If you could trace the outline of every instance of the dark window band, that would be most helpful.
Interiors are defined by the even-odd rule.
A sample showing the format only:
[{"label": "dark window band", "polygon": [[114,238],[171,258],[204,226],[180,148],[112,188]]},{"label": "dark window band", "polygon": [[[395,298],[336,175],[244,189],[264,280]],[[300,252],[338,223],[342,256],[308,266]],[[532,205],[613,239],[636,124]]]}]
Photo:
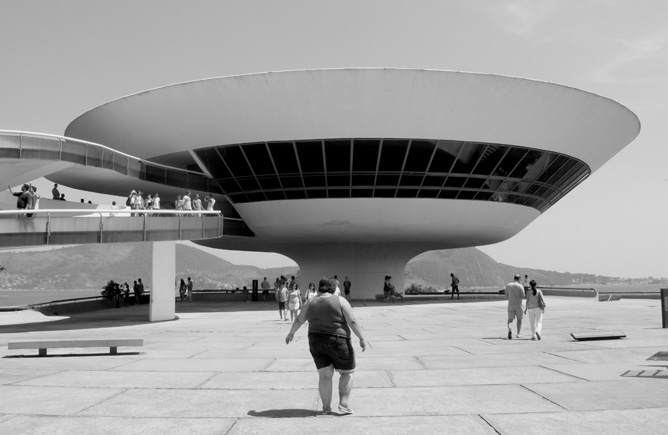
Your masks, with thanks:
[{"label": "dark window band", "polygon": [[458,199],[505,202],[531,207],[544,212],[590,174],[590,168],[578,159],[555,152],[502,144],[442,140],[373,138],[267,142],[228,145],[195,150],[198,156],[233,203],[294,199],[333,198],[405,198]]}]

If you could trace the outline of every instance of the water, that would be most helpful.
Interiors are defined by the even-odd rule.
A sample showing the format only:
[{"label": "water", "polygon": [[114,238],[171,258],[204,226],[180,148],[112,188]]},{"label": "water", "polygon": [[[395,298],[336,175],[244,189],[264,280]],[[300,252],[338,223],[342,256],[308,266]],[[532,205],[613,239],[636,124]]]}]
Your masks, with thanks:
[{"label": "water", "polygon": [[81,298],[101,296],[101,290],[90,289],[86,290],[8,290],[0,291],[0,306],[17,306],[44,303],[59,300]]}]

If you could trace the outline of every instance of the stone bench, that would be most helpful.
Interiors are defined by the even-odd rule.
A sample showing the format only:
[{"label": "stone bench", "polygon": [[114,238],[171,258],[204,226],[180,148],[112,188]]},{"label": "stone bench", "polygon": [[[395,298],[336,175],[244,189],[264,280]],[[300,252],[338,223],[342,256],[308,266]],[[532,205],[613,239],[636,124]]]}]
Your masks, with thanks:
[{"label": "stone bench", "polygon": [[117,354],[117,348],[120,346],[143,346],[143,339],[78,339],[76,340],[47,340],[39,341],[17,342],[12,342],[8,343],[8,349],[39,349],[39,356],[47,356],[47,348],[71,348],[94,347],[110,347],[110,354]]}]

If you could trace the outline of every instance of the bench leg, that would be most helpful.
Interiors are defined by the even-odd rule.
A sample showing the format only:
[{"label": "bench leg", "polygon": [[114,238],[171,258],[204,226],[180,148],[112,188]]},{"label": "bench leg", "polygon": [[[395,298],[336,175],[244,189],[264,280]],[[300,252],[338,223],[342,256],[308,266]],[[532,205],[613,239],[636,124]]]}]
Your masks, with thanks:
[{"label": "bench leg", "polygon": [[47,356],[47,349],[45,348],[40,348],[39,351],[39,355],[40,357]]},{"label": "bench leg", "polygon": [[117,354],[117,347],[110,347],[110,354],[115,354],[113,355]]}]

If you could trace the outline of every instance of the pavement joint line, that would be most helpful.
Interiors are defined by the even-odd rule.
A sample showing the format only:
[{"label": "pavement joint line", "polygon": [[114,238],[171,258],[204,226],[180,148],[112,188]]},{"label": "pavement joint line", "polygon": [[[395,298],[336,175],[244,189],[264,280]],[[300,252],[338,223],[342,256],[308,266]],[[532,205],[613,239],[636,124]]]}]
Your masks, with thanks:
[{"label": "pavement joint line", "polygon": [[388,383],[390,387],[391,388],[395,388],[397,387],[392,373],[390,370],[386,370],[382,372],[384,376],[383,376]]},{"label": "pavement joint line", "polygon": [[413,356],[412,358],[417,361],[420,365],[422,367],[426,370],[428,370],[428,368],[420,358],[419,356]]},{"label": "pavement joint line", "polygon": [[206,379],[200,383],[192,387],[192,388],[196,390],[200,390],[202,386],[214,378],[219,375],[219,372],[211,372],[211,375]]},{"label": "pavement joint line", "polygon": [[[120,395],[125,393],[131,389],[128,388],[122,388],[118,393],[105,398],[96,403],[92,404],[89,406],[84,408],[73,414],[69,414],[69,416],[75,416],[83,412],[101,404],[114,398],[119,396]],[[93,387],[83,387],[86,388],[90,388],[97,389],[99,388]]]},{"label": "pavement joint line", "polygon": [[498,430],[485,416],[481,414],[477,414],[479,418],[483,420],[494,432],[500,435],[503,435],[503,433]]},{"label": "pavement joint line", "polygon": [[541,365],[538,366],[541,367],[541,368],[555,372],[564,375],[572,377],[576,379],[588,382],[592,382],[591,381],[585,378],[580,377],[569,373],[563,372],[559,370],[548,367]]},{"label": "pavement joint line", "polygon": [[270,360],[265,366],[258,370],[260,372],[271,372],[267,370],[274,362],[278,361],[278,359],[274,358],[275,359],[270,359]]},{"label": "pavement joint line", "polygon": [[452,348],[457,349],[466,353],[470,355],[476,355],[472,352],[457,346],[451,346]]},{"label": "pavement joint line", "polygon": [[529,388],[524,384],[519,384],[519,386],[534,394],[553,404],[566,411],[572,411],[555,401],[550,399],[535,391]]},{"label": "pavement joint line", "polygon": [[[547,355],[548,355],[560,358],[577,363],[582,364],[587,364],[587,363],[582,361],[571,358],[566,357],[566,356],[555,354],[551,352],[543,352]],[[577,351],[563,351],[566,352],[579,352],[579,350]]]},{"label": "pavement joint line", "polygon": [[240,418],[236,418],[234,422],[232,423],[228,429],[223,435],[226,435],[231,434],[234,429],[234,428],[238,422],[239,422]]},{"label": "pavement joint line", "polygon": [[210,350],[206,349],[194,354],[186,358],[187,359],[195,359],[194,357],[201,355],[209,351]]}]

